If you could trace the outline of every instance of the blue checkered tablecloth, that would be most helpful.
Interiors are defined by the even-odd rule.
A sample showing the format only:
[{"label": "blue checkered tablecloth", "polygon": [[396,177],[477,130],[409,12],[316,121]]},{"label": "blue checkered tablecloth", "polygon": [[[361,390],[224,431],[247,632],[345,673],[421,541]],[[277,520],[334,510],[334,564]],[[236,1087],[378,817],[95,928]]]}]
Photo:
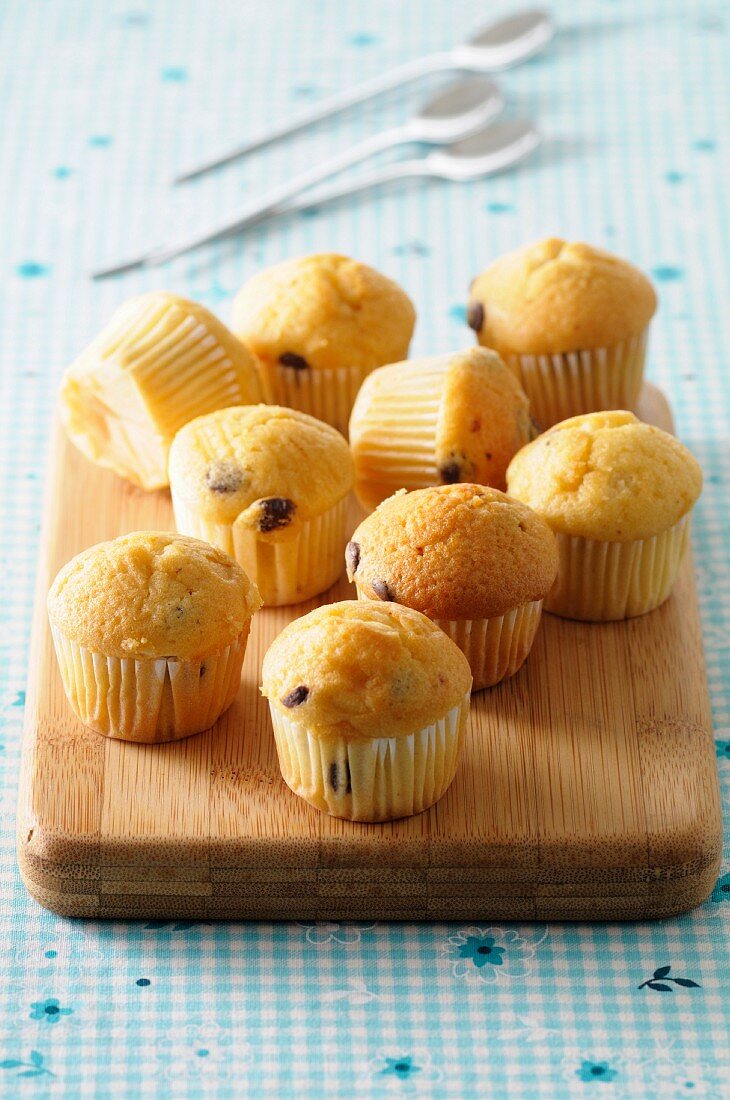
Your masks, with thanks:
[{"label": "blue checkered tablecloth", "polygon": [[[13,828],[31,608],[49,422],[59,373],[125,296],[161,285],[200,300],[225,316],[236,287],[257,268],[295,253],[336,248],[376,265],[403,283],[420,308],[414,354],[445,351],[470,342],[462,308],[469,278],[497,254],[549,232],[587,239],[629,257],[653,275],[663,302],[651,339],[650,374],[672,397],[681,436],[703,463],[707,485],[693,527],[724,803],[730,807],[730,576],[727,559],[730,392],[728,365],[728,95],[730,10],[719,0],[553,0],[561,31],[548,54],[500,78],[513,112],[538,118],[548,138],[541,152],[517,171],[471,185],[433,183],[401,187],[285,218],[156,271],[93,284],[87,273],[96,264],[160,240],[180,221],[194,227],[363,135],[400,118],[426,88],[395,94],[172,195],[166,184],[174,171],[334,91],[405,59],[454,44],[497,9],[482,0],[268,0],[264,5],[231,0],[1,0],[0,15],[0,447],[2,466],[0,685],[0,1094],[68,1097],[621,1097],[730,1096],[729,1008],[730,859],[711,899],[691,915],[650,925],[291,924],[68,921],[41,910],[24,892],[15,863]],[[497,967],[476,949],[490,939]]]}]

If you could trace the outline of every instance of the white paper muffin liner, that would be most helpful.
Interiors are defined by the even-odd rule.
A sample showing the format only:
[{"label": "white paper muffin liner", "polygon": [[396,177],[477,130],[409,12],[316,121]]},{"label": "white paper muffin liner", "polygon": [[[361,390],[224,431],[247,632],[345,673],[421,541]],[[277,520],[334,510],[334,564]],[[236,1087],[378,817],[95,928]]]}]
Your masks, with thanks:
[{"label": "white paper muffin liner", "polygon": [[347,540],[348,495],[320,515],[296,524],[290,530],[276,531],[272,538],[241,524],[218,524],[210,522],[183,503],[173,491],[172,499],[177,532],[207,541],[232,556],[256,584],[265,605],[278,606],[300,603],[326,590],[337,581],[344,569],[344,550]]},{"label": "white paper muffin liner", "polygon": [[517,375],[530,401],[530,413],[543,430],[575,415],[611,409],[634,410],[642,384],[648,338],[648,327],[640,334],[610,347],[552,355],[506,355],[505,360]]},{"label": "white paper muffin liner", "polygon": [[541,619],[543,600],[524,604],[499,617],[477,620],[450,620],[437,618],[433,620],[455,643],[468,659],[473,677],[473,690],[478,690],[495,685],[502,680],[514,675],[521,667],[529,654]]},{"label": "white paper muffin liner", "polygon": [[350,740],[340,737],[321,739],[314,736],[301,723],[270,706],[277,749],[282,776],[292,790],[318,809],[340,818],[369,822],[385,821],[420,813],[439,799],[453,780],[469,711],[470,697],[470,693],[444,717],[412,734],[397,737]]},{"label": "white paper muffin liner", "polygon": [[276,363],[262,365],[262,378],[268,402],[304,412],[336,428],[347,438],[348,426],[351,411],[361,384],[372,368],[346,367],[329,369],[309,368],[299,369]]},{"label": "white paper muffin liner", "polygon": [[208,729],[232,703],[239,689],[242,667],[250,626],[248,622],[238,639],[232,644],[200,659],[153,658],[119,658],[109,657],[78,644],[52,624],[52,635],[65,691],[72,708],[82,722],[101,734],[113,738],[142,743],[159,743],[173,741]]},{"label": "white paper muffin liner", "polygon": [[434,364],[425,364],[416,389],[411,372],[395,379],[387,392],[375,388],[362,391],[356,403],[350,423],[350,441],[355,467],[357,496],[365,507],[371,510],[400,488],[412,490],[439,484],[440,480],[436,460],[436,437],[445,376],[448,364],[440,361]]},{"label": "white paper muffin liner", "polygon": [[670,594],[689,540],[689,514],[663,533],[651,538],[626,542],[611,542],[592,540],[556,533],[560,562],[557,580],[544,605],[546,610],[564,617],[592,621],[611,621],[642,615],[658,607]]}]

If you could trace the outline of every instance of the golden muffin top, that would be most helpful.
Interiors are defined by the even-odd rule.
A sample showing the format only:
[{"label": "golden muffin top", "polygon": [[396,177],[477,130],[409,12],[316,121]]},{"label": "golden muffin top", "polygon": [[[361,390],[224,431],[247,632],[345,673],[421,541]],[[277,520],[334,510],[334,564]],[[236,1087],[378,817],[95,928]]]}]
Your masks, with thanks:
[{"label": "golden muffin top", "polygon": [[323,606],[290,623],[270,646],[262,665],[262,691],[272,705],[322,739],[342,737],[352,740],[409,735],[444,717],[469,692],[472,678],[468,662],[456,645],[424,615],[402,605],[347,601]]},{"label": "golden muffin top", "polygon": [[232,329],[259,360],[302,369],[332,369],[344,367],[368,369],[406,357],[415,322],[415,308],[406,293],[393,281],[367,265],[339,254],[321,253],[289,260],[264,269],[246,282],[233,303]]},{"label": "golden muffin top", "polygon": [[202,541],[170,533],[135,532],[89,548],[68,562],[58,573],[48,594],[48,610],[51,623],[70,639],[102,655],[118,658],[201,658],[234,642],[261,602],[256,586],[249,579],[242,568],[224,553]]},{"label": "golden muffin top", "polygon": [[354,477],[353,463],[346,440],[336,429],[302,412],[272,405],[231,407],[197,418],[186,425],[176,436],[170,451],[169,473],[173,494],[206,519],[224,524],[238,523],[275,538],[291,532],[300,523],[324,512],[342,499],[352,488]]},{"label": "golden muffin top", "polygon": [[368,598],[402,603],[436,619],[465,620],[498,617],[523,604],[545,598],[557,575],[558,559],[556,540],[549,526],[527,506],[494,489],[474,484],[457,484],[398,493],[382,503],[355,531],[346,550],[348,576]]},{"label": "golden muffin top", "polygon": [[702,469],[690,452],[674,436],[638,420],[631,412],[617,410],[576,416],[556,425],[516,454],[508,470],[508,492],[541,514],[555,531],[588,539],[621,542],[653,537],[677,523],[692,507],[702,491]]},{"label": "golden muffin top", "polygon": [[647,277],[632,264],[603,250],[581,242],[567,242],[559,238],[549,238],[500,257],[474,280],[470,289],[469,324],[476,332],[479,343],[496,349],[502,354],[552,354],[608,347],[638,334],[648,325],[657,307],[656,293]]}]

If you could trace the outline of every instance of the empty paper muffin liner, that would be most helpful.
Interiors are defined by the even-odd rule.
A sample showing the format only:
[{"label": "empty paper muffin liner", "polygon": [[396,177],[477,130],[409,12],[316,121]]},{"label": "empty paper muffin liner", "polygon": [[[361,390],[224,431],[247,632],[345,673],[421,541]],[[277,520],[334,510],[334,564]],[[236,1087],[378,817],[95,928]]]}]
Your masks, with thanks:
[{"label": "empty paper muffin liner", "polygon": [[422,378],[415,390],[413,376],[405,377],[386,392],[370,393],[367,405],[355,409],[350,423],[350,440],[356,472],[356,492],[363,505],[371,510],[402,487],[412,490],[439,484],[441,480],[436,463],[436,442],[439,413],[443,392],[445,368],[441,363],[434,367],[424,366]]},{"label": "empty paper muffin liner", "polygon": [[295,793],[317,808],[335,817],[368,822],[385,821],[420,813],[439,799],[446,791],[454,777],[469,710],[470,696],[468,692],[462,702],[450,710],[446,716],[412,734],[397,737],[350,740],[340,737],[321,739],[312,735],[303,725],[270,706],[280,766],[284,780]]},{"label": "empty paper muffin liner", "polygon": [[506,355],[505,360],[517,375],[529,399],[531,415],[543,429],[576,415],[610,409],[633,410],[636,406],[643,379],[648,333],[646,328],[641,334],[610,347],[550,355]]},{"label": "empty paper muffin liner", "polygon": [[473,691],[492,686],[513,675],[521,668],[531,649],[541,618],[543,601],[534,601],[522,605],[501,616],[488,619],[455,621],[437,618],[433,620],[455,643],[468,659],[473,677]]},{"label": "empty paper muffin liner", "polygon": [[656,608],[670,595],[689,539],[689,516],[685,516],[679,522],[655,537],[625,542],[610,542],[585,539],[556,533],[560,561],[558,578],[544,605],[546,610],[564,617],[592,621],[611,621],[642,615]]},{"label": "empty paper muffin liner", "polygon": [[65,691],[72,708],[83,723],[107,737],[142,743],[156,743],[173,741],[208,729],[232,703],[239,689],[242,667],[250,626],[250,621],[234,643],[202,658],[193,659],[157,658],[113,658],[93,651],[68,638],[57,627],[52,627],[53,639]]},{"label": "empty paper muffin liner", "polygon": [[208,521],[186,505],[173,492],[173,508],[178,532],[204,540],[221,549],[235,559],[257,586],[264,604],[271,606],[291,605],[304,601],[324,591],[333,585],[344,569],[344,549],[347,539],[347,496],[320,515],[296,524],[289,530],[280,530],[268,535],[241,524],[219,524]]},{"label": "empty paper muffin liner", "polygon": [[334,427],[347,437],[350,414],[361,384],[372,368],[345,367],[332,369],[304,368],[300,369],[275,363],[270,365],[262,363],[261,368],[263,384],[268,402],[301,411],[329,424]]}]

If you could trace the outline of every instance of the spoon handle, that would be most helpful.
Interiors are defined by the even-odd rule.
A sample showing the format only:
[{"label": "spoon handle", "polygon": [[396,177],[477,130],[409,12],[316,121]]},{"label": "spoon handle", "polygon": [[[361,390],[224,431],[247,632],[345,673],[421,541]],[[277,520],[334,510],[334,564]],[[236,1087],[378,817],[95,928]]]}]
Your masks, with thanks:
[{"label": "spoon handle", "polygon": [[450,51],[414,59],[374,77],[369,80],[335,94],[293,119],[274,126],[259,136],[207,162],[182,173],[175,178],[174,183],[183,183],[199,177],[217,168],[231,163],[253,151],[387,91],[432,73],[465,67],[456,62],[454,52]]},{"label": "spoon handle", "polygon": [[416,138],[407,125],[378,133],[322,162],[316,164],[267,192],[265,196],[250,203],[237,214],[230,214],[195,235],[187,235],[167,245],[153,249],[140,256],[94,273],[93,277],[98,279],[138,267],[154,267],[243,229],[272,213],[295,195],[381,151]]}]

